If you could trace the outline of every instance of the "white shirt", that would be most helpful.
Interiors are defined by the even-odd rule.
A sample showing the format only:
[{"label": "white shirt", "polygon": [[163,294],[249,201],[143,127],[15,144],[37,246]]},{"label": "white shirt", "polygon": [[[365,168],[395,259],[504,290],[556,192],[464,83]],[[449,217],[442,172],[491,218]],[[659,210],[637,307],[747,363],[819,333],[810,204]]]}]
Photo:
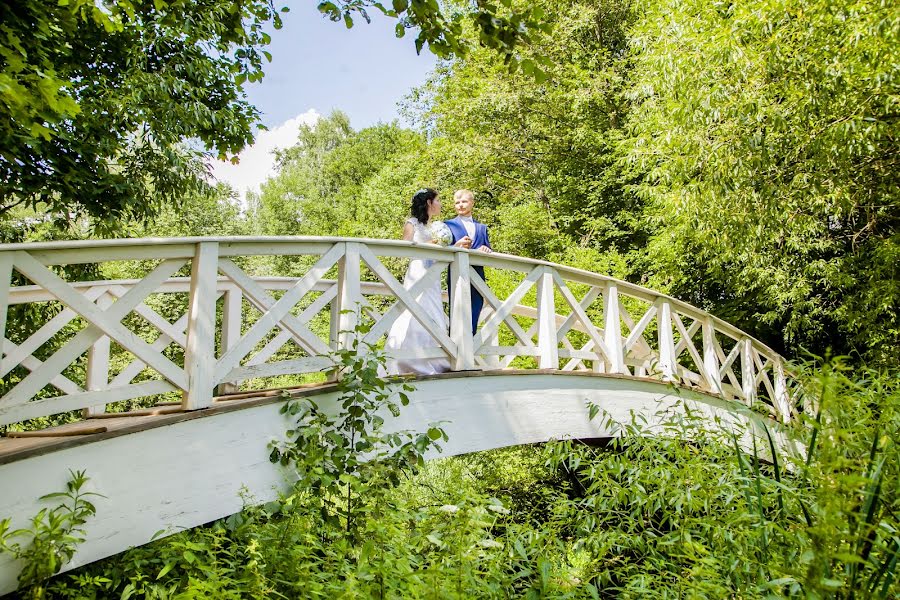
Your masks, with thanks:
[{"label": "white shirt", "polygon": [[471,216],[460,216],[459,218],[463,225],[466,231],[468,236],[474,241],[475,234],[476,228],[474,220]]}]

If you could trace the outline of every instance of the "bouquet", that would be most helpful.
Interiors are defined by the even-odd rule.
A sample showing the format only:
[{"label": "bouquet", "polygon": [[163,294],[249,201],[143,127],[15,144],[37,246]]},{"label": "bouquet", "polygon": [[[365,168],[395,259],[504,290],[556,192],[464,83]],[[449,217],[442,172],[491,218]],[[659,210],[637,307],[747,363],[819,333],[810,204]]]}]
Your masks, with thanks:
[{"label": "bouquet", "polygon": [[452,241],[452,234],[449,227],[442,221],[438,220],[429,222],[428,229],[432,238],[432,242],[443,247],[449,246]]}]

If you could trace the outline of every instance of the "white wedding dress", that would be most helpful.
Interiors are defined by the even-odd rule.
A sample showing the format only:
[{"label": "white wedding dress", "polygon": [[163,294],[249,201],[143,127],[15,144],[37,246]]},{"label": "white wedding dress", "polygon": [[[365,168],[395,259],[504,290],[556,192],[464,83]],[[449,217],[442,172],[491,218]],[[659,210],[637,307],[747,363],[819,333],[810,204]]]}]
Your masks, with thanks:
[{"label": "white wedding dress", "polygon": [[[414,349],[435,350],[440,348],[438,343],[419,321],[407,309],[394,322],[386,339],[385,349],[389,351],[416,350]],[[422,375],[429,375],[450,371],[449,361],[445,358],[403,358],[386,362],[388,374],[412,373]],[[441,299],[440,278],[419,294],[415,299],[425,314],[442,330],[446,332],[450,326]],[[403,281],[404,288],[410,290],[423,276],[434,261],[419,259],[411,259]],[[412,216],[407,222],[414,226],[413,241],[419,243],[432,243],[432,236],[426,227]]]}]

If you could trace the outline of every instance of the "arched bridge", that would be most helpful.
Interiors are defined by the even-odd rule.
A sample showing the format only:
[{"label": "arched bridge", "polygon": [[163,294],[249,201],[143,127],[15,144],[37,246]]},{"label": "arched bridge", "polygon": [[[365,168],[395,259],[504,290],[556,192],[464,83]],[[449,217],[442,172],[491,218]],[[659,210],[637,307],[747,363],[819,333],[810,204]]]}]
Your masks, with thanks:
[{"label": "arched bridge", "polygon": [[[745,420],[785,424],[797,416],[782,358],[763,343],[698,308],[648,289],[594,273],[537,260],[386,240],[284,237],[139,239],[0,245],[0,425],[8,429],[0,444],[0,515],[20,524],[40,509],[37,497],[62,488],[69,469],[86,469],[96,490],[106,496],[72,565],[83,564],[147,541],[160,529],[192,527],[240,510],[242,485],[261,501],[274,496],[285,476],[267,461],[266,445],[288,428],[277,410],[284,394],[334,396],[330,353],[350,347],[355,335],[377,346],[404,310],[426,325],[434,346],[406,351],[396,358],[448,358],[453,372],[418,380],[412,402],[394,427],[418,429],[441,420],[450,436],[447,455],[563,437],[609,436],[588,418],[586,402],[593,402],[620,419],[633,410],[650,416],[685,401],[712,416],[741,414]],[[449,271],[452,297],[449,332],[433,324],[414,300],[421,287],[444,281]],[[426,276],[410,291],[400,284],[407,260],[413,257],[431,261]],[[0,554],[0,594],[14,588],[17,566]],[[477,333],[471,333],[471,289],[483,294],[486,303]],[[485,280],[474,270],[485,266]]]}]

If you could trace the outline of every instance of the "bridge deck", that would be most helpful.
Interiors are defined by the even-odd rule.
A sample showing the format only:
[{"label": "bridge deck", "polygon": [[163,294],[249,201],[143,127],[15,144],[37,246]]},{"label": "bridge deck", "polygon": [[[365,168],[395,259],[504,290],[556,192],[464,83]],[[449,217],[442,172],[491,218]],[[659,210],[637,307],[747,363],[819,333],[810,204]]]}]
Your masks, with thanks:
[{"label": "bridge deck", "polygon": [[243,392],[215,397],[211,407],[198,411],[184,411],[179,404],[162,404],[151,408],[119,413],[108,413],[101,417],[89,418],[32,432],[25,432],[20,438],[15,431],[10,436],[0,437],[0,465],[51,452],[172,424],[201,417],[206,417],[263,404],[280,401],[284,392],[294,397],[324,392],[334,387],[335,383],[317,383],[294,387]]},{"label": "bridge deck", "polygon": [[[228,412],[281,401],[285,392],[295,398],[327,392],[335,387],[335,383],[316,383],[284,388],[249,391],[215,397],[211,407],[197,411],[185,411],[178,405],[165,404],[150,408],[124,413],[110,413],[100,418],[92,418],[40,430],[35,437],[0,437],[0,465],[48,453],[198,418],[209,417]],[[570,376],[614,378],[623,378],[619,375],[584,372],[565,372],[551,369],[535,370],[521,370],[506,369],[499,371],[476,371],[452,372],[439,375],[419,377],[415,380],[454,379],[502,374],[520,376],[543,375],[557,373]],[[654,380],[647,378],[649,382],[659,383]]]}]

